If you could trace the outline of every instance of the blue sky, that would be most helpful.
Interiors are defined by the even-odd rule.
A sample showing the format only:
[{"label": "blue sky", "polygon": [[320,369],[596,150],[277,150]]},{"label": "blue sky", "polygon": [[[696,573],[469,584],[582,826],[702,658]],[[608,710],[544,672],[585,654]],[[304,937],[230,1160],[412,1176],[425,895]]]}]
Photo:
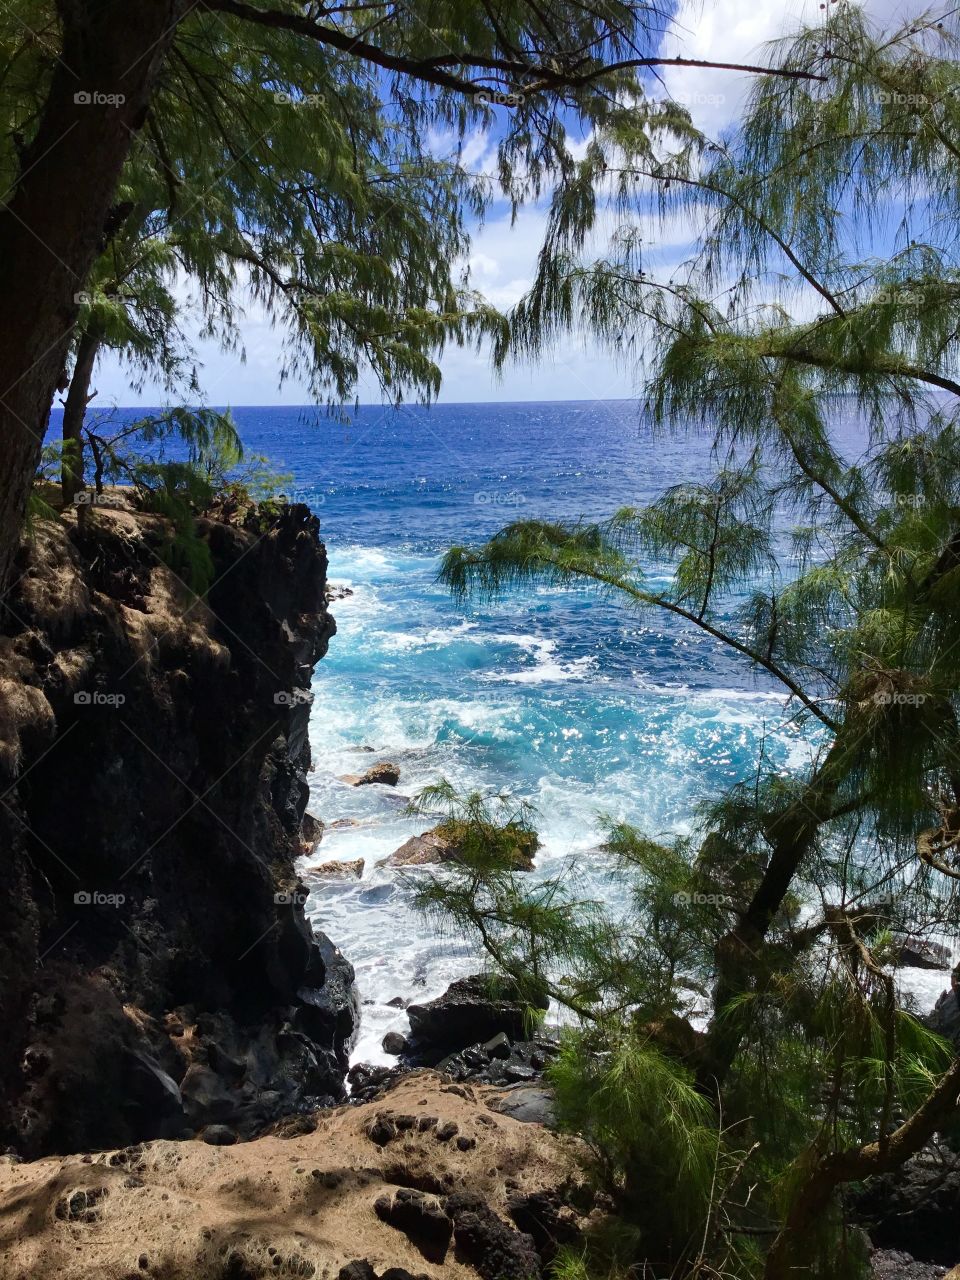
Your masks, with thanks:
[{"label": "blue sky", "polygon": [[[614,351],[587,346],[578,338],[562,341],[548,358],[534,366],[514,365],[497,377],[485,351],[450,349],[442,357],[442,402],[605,399],[629,397],[635,389],[635,374]],[[800,20],[816,21],[822,5],[816,0],[679,0],[669,53],[719,61],[762,60],[764,43],[790,30]],[[305,385],[293,380],[279,386],[283,332],[272,327],[256,306],[249,306],[241,326],[246,359],[221,351],[215,343],[194,338],[205,402],[222,405],[300,405],[310,401]],[[511,226],[508,213],[495,211],[475,236],[470,261],[473,285],[505,309],[518,300],[530,283],[545,221],[544,209],[530,208]],[[680,100],[687,103],[697,122],[714,133],[735,117],[749,85],[749,78],[719,71],[672,67],[663,74],[667,87]],[[115,405],[156,405],[164,400],[160,388],[148,382],[139,392],[131,388],[127,372],[110,354],[100,362],[93,382],[98,394],[93,407]],[[923,0],[866,0],[864,7],[879,24],[895,23],[924,9]],[[658,252],[664,265],[685,258],[689,241],[684,228],[663,229]],[[471,163],[480,166],[491,162],[492,143],[479,136],[471,140]],[[360,387],[360,399],[367,402],[381,399],[371,381]]]}]

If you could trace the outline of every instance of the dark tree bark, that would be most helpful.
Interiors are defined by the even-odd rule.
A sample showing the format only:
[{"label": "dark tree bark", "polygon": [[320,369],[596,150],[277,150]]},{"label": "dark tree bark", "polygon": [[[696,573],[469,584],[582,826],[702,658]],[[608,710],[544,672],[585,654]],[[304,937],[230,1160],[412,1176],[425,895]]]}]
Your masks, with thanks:
[{"label": "dark tree bark", "polygon": [[78,345],[73,372],[65,401],[62,425],[62,437],[64,449],[61,471],[61,484],[64,507],[69,506],[84,484],[83,447],[82,432],[87,406],[91,397],[89,390],[101,340],[89,331],[84,333]]},{"label": "dark tree bark", "polygon": [[0,570],[0,593],[8,589],[33,476],[37,467],[53,398],[62,374],[77,313],[77,298],[102,242],[121,168],[139,129],[186,0],[58,0],[63,40],[36,137],[23,154],[16,190],[0,213]]},{"label": "dark tree bark", "polygon": [[746,1034],[750,1015],[737,1001],[752,990],[764,971],[767,934],[793,883],[801,864],[810,852],[824,823],[836,815],[836,794],[844,769],[845,744],[840,736],[833,743],[822,764],[797,799],[770,821],[766,834],[771,851],[764,873],[752,898],[732,930],[722,937],[715,951],[716,984],[714,989],[713,1014],[701,1049],[696,1071],[698,1086],[708,1095],[715,1098],[720,1093]]},{"label": "dark tree bark", "polygon": [[838,1186],[895,1170],[921,1150],[939,1128],[957,1112],[960,1083],[960,1062],[959,1058],[943,1076],[918,1109],[894,1131],[867,1145],[826,1153],[813,1163],[790,1205],[783,1225],[767,1257],[764,1275],[765,1280],[792,1280],[810,1273],[805,1247],[814,1234],[817,1225],[827,1211]]}]

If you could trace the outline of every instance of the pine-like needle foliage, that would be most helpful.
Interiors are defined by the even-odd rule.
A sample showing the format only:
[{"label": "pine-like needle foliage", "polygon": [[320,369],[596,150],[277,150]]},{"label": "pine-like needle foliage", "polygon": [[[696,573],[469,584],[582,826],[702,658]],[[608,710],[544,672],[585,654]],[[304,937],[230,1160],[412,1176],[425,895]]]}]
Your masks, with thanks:
[{"label": "pine-like needle foliage", "polygon": [[[638,353],[649,419],[658,429],[701,427],[715,439],[716,474],[598,523],[521,521],[479,546],[452,548],[440,576],[459,599],[487,600],[532,586],[587,587],[707,634],[784,695],[784,719],[804,729],[809,763],[784,770],[760,755],[753,774],[704,806],[683,866],[665,855],[655,870],[677,886],[668,904],[645,868],[625,867],[621,856],[647,839],[620,828],[609,845],[630,888],[631,919],[607,920],[561,875],[554,883],[569,953],[557,955],[553,994],[588,993],[574,1013],[601,1062],[640,1027],[713,1103],[722,1164],[743,1150],[751,1196],[715,1189],[697,1249],[674,1258],[678,1274],[735,1274],[857,1276],[865,1260],[842,1224],[838,1187],[896,1166],[955,1114],[960,1065],[940,1040],[898,1005],[893,966],[901,937],[959,927],[960,829],[960,386],[956,378],[960,285],[956,272],[960,106],[956,14],[922,16],[895,32],[876,32],[859,7],[841,0],[821,23],[778,47],[780,66],[812,77],[759,80],[743,121],[722,139],[699,136],[676,108],[669,140],[627,107],[609,120],[555,194],[548,238],[533,288],[511,317],[510,349],[536,355],[560,332],[583,329]],[[664,280],[642,235],[652,216],[687,221],[697,234],[689,262]],[[604,258],[584,259],[585,228],[612,211],[618,224]],[[699,983],[710,991],[704,1032],[668,1020],[684,1011]],[[857,454],[841,447],[837,424],[855,415],[865,426]],[[517,943],[509,894],[497,893],[498,925]],[[655,1232],[636,1206],[637,1264]],[[594,959],[608,945],[624,969]],[[582,948],[578,930],[605,943]],[[590,1132],[590,1105],[577,1122]],[[609,200],[595,198],[601,174]]]}]

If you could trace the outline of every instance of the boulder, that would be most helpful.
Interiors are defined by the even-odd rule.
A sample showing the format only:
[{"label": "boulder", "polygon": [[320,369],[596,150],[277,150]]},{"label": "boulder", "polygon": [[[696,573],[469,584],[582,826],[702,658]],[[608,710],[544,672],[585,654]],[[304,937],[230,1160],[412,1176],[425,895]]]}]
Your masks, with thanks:
[{"label": "boulder", "polygon": [[541,1085],[519,1084],[492,1098],[487,1104],[491,1109],[522,1123],[538,1124],[551,1129],[556,1124],[556,1117],[554,1096],[551,1090]]},{"label": "boulder", "polygon": [[[460,861],[463,852],[464,830],[463,824],[449,820],[420,835],[412,837],[387,858],[379,861],[377,866],[398,867],[439,864]],[[509,851],[512,869],[519,871],[529,871],[533,869],[533,857],[539,847],[539,840],[536,833],[518,827],[512,830]]]},{"label": "boulder", "polygon": [[445,1203],[446,1213],[453,1222],[457,1255],[472,1265],[483,1280],[538,1280],[541,1275],[541,1261],[531,1235],[508,1226],[480,1195],[466,1191],[449,1196]]},{"label": "boulder", "polygon": [[[957,1264],[960,1253],[956,1223],[960,1214],[960,1172],[954,1166],[954,1158],[930,1146],[893,1172],[872,1178],[851,1196],[855,1215],[877,1249],[903,1255],[918,1262],[949,1268]],[[880,1274],[893,1275],[892,1270]]]},{"label": "boulder", "polygon": [[400,777],[400,768],[391,762],[380,762],[370,767],[363,775],[350,774],[342,775],[340,780],[354,786],[377,784],[392,786],[396,786]]},{"label": "boulder", "polygon": [[[492,1040],[501,1032],[511,1039],[523,1039],[527,1021],[527,1006],[516,983],[511,980],[479,974],[454,981],[443,995],[427,1003],[410,1005],[407,1010],[416,1052],[425,1062],[432,1055],[434,1061],[480,1042]],[[538,1009],[545,1011],[549,1005],[545,997],[535,1003]]]},{"label": "boulder", "polygon": [[904,967],[911,967],[934,970],[948,970],[951,966],[951,953],[947,947],[919,936],[895,934],[891,941],[892,960],[894,964]]},{"label": "boulder", "polygon": [[453,1223],[435,1198],[411,1188],[401,1188],[393,1196],[383,1195],[376,1200],[374,1208],[379,1219],[406,1235],[428,1261],[443,1263],[453,1232]]},{"label": "boulder", "polygon": [[316,850],[321,841],[325,829],[323,821],[310,813],[305,812],[301,822],[302,856],[311,856]]},{"label": "boulder", "polygon": [[235,1144],[238,1140],[238,1136],[235,1130],[225,1125],[208,1125],[203,1130],[201,1136],[203,1141],[209,1145],[226,1146]]},{"label": "boulder", "polygon": [[208,1067],[195,1062],[188,1069],[181,1083],[180,1088],[185,1112],[190,1122],[197,1127],[217,1123],[233,1116],[237,1108],[238,1098],[226,1086],[218,1074]]},{"label": "boulder", "polygon": [[384,1052],[392,1056],[399,1056],[406,1052],[408,1045],[407,1039],[401,1033],[394,1031],[390,1031],[385,1034],[382,1041],[382,1048]]},{"label": "boulder", "polygon": [[361,858],[353,861],[330,861],[307,868],[305,873],[326,879],[361,879],[366,861]]},{"label": "boulder", "polygon": [[360,1021],[360,1005],[353,967],[340,950],[326,935],[318,932],[315,936],[316,965],[314,971],[317,985],[304,986],[297,993],[299,1001],[296,1018],[297,1028],[309,1037],[318,1053],[323,1055],[332,1081],[346,1074],[349,1064],[349,1055],[359,1033]]}]

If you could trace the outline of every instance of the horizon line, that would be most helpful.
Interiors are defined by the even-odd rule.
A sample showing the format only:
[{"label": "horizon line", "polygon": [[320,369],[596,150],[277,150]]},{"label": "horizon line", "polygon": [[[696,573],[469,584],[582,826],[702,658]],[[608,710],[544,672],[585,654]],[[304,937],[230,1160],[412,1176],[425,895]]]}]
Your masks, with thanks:
[{"label": "horizon line", "polygon": [[[625,396],[621,397],[549,398],[532,398],[512,400],[477,400],[421,402],[406,402],[396,405],[380,402],[362,402],[358,404],[327,406],[314,403],[290,404],[192,404],[175,406],[193,409],[205,408],[228,409],[298,409],[316,410],[326,413],[337,409],[348,410],[371,408],[402,410],[413,409],[431,410],[435,408],[473,406],[531,404],[587,404],[640,403],[640,397]],[[115,410],[162,409],[169,406],[145,402],[137,404],[88,406],[88,412]],[[64,410],[62,404],[51,405],[51,413]]]}]

